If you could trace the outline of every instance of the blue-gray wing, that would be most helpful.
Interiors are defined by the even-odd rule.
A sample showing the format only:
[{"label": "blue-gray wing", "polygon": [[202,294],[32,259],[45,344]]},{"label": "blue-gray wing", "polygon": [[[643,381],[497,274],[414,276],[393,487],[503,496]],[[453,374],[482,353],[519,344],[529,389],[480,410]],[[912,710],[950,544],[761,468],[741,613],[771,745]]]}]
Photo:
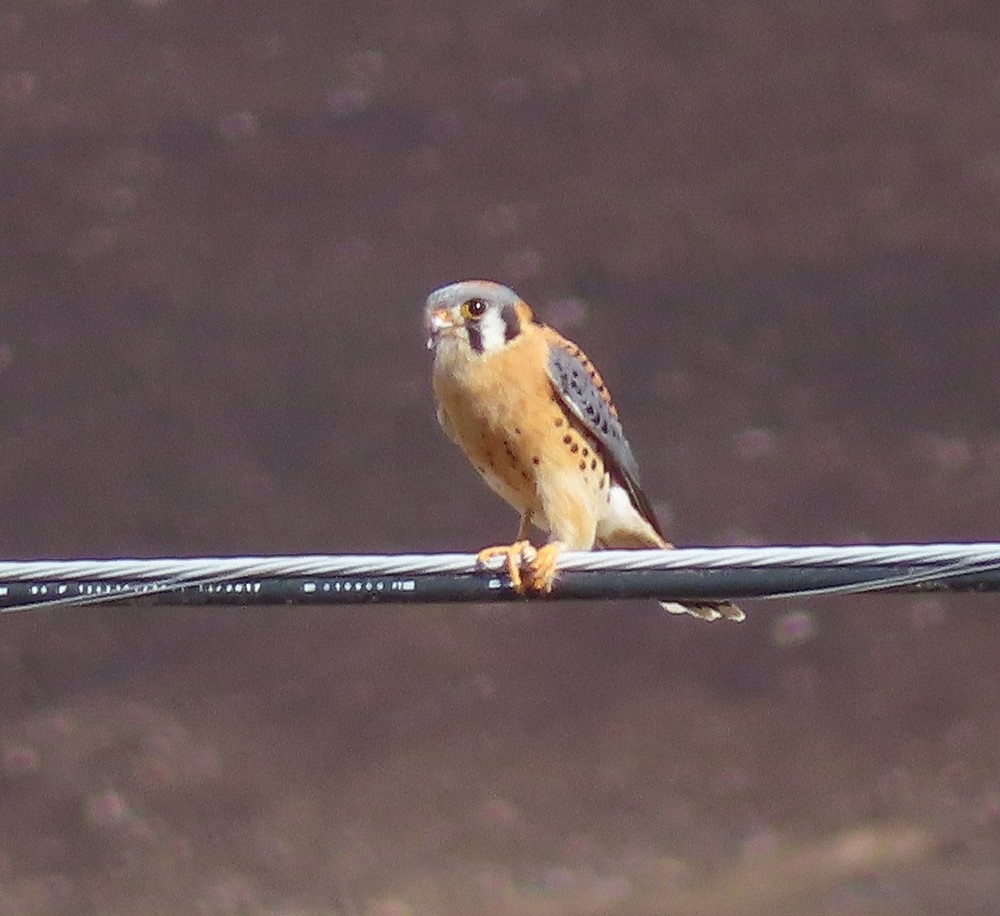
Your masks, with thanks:
[{"label": "blue-gray wing", "polygon": [[554,388],[564,404],[598,442],[610,470],[616,470],[624,480],[638,488],[638,466],[617,415],[608,398],[599,377],[594,381],[594,370],[586,365],[581,359],[558,344],[550,343],[548,370]]},{"label": "blue-gray wing", "polygon": [[663,538],[663,533],[652,507],[640,486],[638,466],[600,375],[580,349],[546,327],[550,343],[548,372],[554,388],[564,404],[596,440],[609,471],[626,489],[639,512]]}]

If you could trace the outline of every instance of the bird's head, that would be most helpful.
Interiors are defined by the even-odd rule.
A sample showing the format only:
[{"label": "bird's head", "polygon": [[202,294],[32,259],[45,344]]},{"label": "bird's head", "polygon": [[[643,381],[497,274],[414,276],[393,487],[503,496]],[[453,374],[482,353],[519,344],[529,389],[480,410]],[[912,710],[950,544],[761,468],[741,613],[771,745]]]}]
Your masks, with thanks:
[{"label": "bird's head", "polygon": [[529,306],[511,289],[495,282],[480,280],[469,280],[454,283],[436,290],[428,297],[425,309],[425,321],[428,334],[428,348],[434,350],[437,357],[484,356],[506,347],[518,338],[523,328],[533,320]]}]

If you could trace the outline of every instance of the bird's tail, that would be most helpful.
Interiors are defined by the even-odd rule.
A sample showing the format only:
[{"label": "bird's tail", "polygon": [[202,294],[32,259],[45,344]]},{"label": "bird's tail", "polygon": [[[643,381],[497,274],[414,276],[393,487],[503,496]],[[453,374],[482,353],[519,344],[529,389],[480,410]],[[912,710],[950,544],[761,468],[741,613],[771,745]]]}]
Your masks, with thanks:
[{"label": "bird's tail", "polygon": [[[661,607],[666,611],[673,614],[688,614],[697,618],[710,621],[721,619],[725,619],[737,622],[745,621],[745,614],[738,606],[727,600],[706,600],[704,601],[681,602],[663,601],[659,602]],[[672,549],[674,545],[661,539],[661,548]]]},{"label": "bird's tail", "polygon": [[666,611],[673,614],[688,614],[704,620],[715,620],[723,618],[737,622],[744,621],[745,613],[737,606],[728,600],[717,601],[682,602],[663,601],[659,602],[661,607]]},{"label": "bird's tail", "polygon": [[[661,608],[672,614],[687,614],[705,620],[725,619],[737,622],[745,620],[745,613],[731,601],[707,599],[703,601],[680,602],[674,601],[660,601]],[[658,547],[664,549],[673,549],[674,545],[664,540],[650,523],[644,531],[618,532],[615,537],[603,542],[603,546],[627,549]]]}]

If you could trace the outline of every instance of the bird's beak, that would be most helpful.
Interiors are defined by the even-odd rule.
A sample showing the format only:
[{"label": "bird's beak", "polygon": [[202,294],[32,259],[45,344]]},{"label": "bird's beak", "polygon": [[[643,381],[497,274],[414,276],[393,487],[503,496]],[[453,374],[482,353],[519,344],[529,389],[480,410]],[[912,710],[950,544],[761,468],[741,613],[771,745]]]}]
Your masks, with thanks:
[{"label": "bird's beak", "polygon": [[429,334],[427,342],[428,349],[433,349],[441,333],[456,326],[454,321],[448,309],[440,308],[431,313],[428,320],[428,328]]}]

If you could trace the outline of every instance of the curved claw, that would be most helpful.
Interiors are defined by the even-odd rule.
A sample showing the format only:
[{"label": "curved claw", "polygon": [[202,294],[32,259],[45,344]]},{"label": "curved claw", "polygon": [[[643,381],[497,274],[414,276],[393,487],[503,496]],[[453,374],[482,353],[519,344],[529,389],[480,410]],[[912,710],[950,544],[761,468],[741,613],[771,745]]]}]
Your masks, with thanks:
[{"label": "curved claw", "polygon": [[519,594],[524,594],[530,585],[522,579],[521,568],[523,563],[529,564],[529,568],[534,572],[534,565],[536,558],[536,552],[528,540],[521,540],[509,545],[503,545],[488,547],[480,551],[477,555],[477,563],[486,568],[490,568],[492,562],[498,555],[505,559],[505,569],[510,579],[514,591]]},{"label": "curved claw", "polygon": [[542,593],[550,592],[557,575],[557,565],[559,556],[567,548],[563,542],[553,541],[538,549],[534,558],[529,561],[531,576],[530,586],[531,590]]}]

